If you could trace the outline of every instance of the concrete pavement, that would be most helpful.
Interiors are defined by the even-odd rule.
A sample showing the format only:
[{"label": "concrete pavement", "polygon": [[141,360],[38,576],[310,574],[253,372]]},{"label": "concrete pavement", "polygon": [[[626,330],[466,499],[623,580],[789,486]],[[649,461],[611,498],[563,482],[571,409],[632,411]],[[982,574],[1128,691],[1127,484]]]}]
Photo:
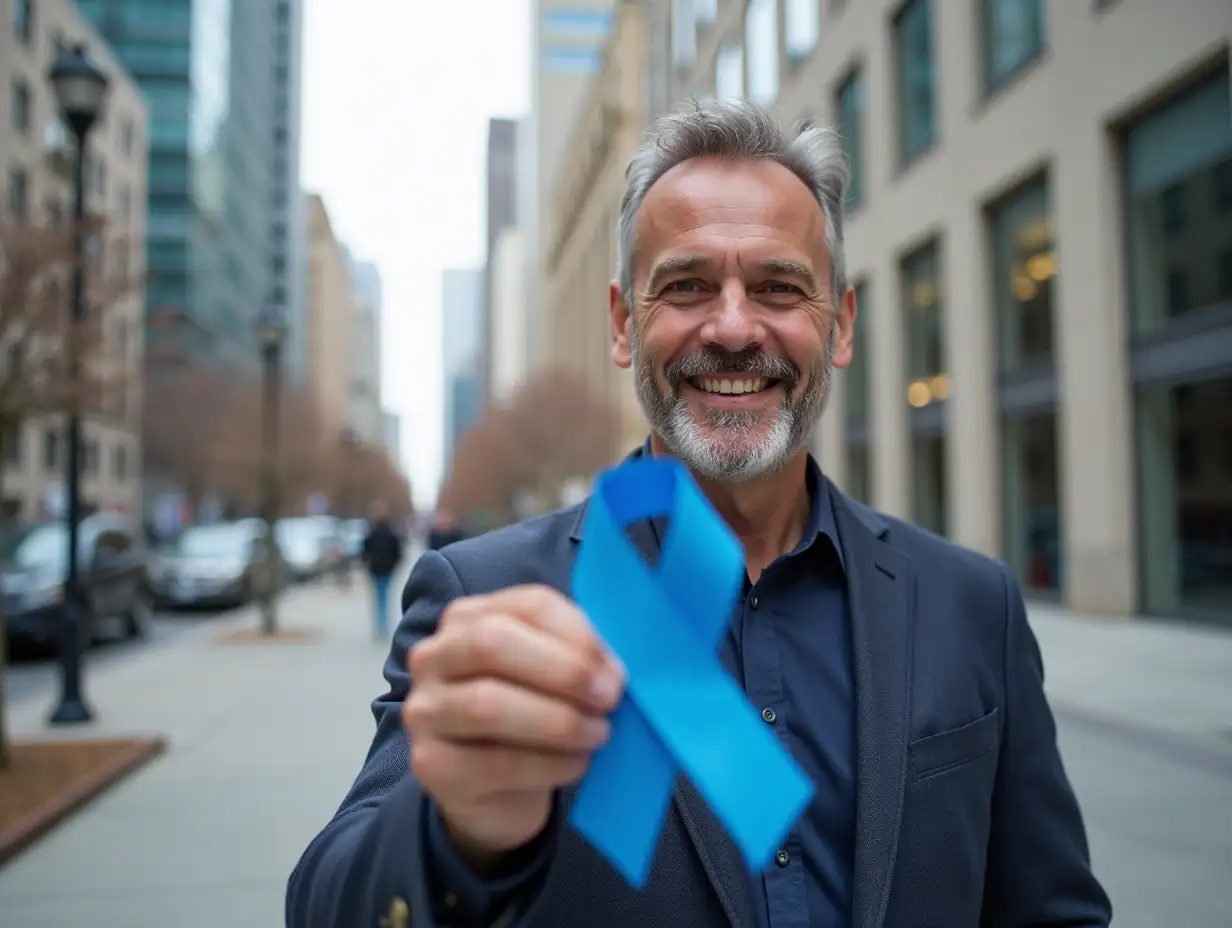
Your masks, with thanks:
[{"label": "concrete pavement", "polygon": [[[319,627],[321,636],[309,644],[213,645],[214,629],[192,634],[147,654],[95,668],[88,682],[100,722],[78,736],[160,733],[171,741],[167,754],[81,812],[0,872],[0,923],[9,928],[49,928],[82,922],[106,928],[280,926],[285,879],[301,851],[332,813],[356,774],[373,732],[367,703],[382,690],[380,668],[386,647],[370,640],[364,587],[357,583],[348,594],[327,583],[293,591],[282,608],[285,625]],[[1087,815],[1095,863],[1117,906],[1117,926],[1147,928],[1173,923],[1192,928],[1226,928],[1232,921],[1227,875],[1232,872],[1232,740],[1232,634],[1177,625],[1082,620],[1039,606],[1031,612],[1049,666],[1049,692],[1057,708],[1064,756]],[[10,720],[18,737],[46,736],[41,700],[15,705]],[[258,621],[249,611],[215,623],[216,632]]]}]

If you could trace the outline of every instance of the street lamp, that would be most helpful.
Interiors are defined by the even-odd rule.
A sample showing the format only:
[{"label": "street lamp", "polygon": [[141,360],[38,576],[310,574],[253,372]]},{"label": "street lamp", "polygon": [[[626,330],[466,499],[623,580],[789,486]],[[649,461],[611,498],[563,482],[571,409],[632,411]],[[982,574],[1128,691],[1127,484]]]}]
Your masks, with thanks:
[{"label": "street lamp", "polygon": [[[74,231],[71,297],[71,334],[85,317],[84,267],[85,249],[85,168],[88,136],[103,109],[108,90],[109,79],[88,58],[85,46],[78,44],[54,62],[47,76],[52,86],[60,113],[77,141],[73,176],[74,192]],[[77,724],[91,721],[93,714],[82,693],[83,629],[84,602],[80,586],[79,551],[81,435],[81,416],[75,395],[67,417],[68,460],[65,486],[68,549],[59,656],[61,683],[59,700],[49,719],[52,724]],[[76,347],[70,338],[69,378],[76,387],[80,373]]]},{"label": "street lamp", "polygon": [[262,453],[263,461],[263,505],[266,525],[265,550],[266,581],[262,591],[262,632],[267,635],[276,634],[277,620],[275,608],[276,588],[281,576],[279,550],[276,537],[279,497],[277,469],[281,347],[287,330],[285,307],[278,303],[267,303],[258,314],[255,321],[255,335],[261,351],[263,375]]}]

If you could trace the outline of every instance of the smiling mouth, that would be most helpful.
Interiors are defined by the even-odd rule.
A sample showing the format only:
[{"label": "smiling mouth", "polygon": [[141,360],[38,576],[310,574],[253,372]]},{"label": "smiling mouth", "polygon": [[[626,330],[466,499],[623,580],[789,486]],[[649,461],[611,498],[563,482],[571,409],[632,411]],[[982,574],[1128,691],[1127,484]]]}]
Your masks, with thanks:
[{"label": "smiling mouth", "polygon": [[760,377],[749,377],[723,376],[721,377],[702,377],[690,378],[687,382],[696,389],[704,393],[720,395],[749,395],[765,392],[780,383],[779,379]]}]

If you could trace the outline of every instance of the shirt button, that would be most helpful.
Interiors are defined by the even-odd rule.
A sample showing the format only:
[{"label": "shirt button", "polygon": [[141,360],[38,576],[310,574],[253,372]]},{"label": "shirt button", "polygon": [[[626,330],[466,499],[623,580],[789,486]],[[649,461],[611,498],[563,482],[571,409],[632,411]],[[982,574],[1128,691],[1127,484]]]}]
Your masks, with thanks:
[{"label": "shirt button", "polygon": [[786,867],[790,861],[790,857],[788,853],[785,849],[779,849],[775,857],[775,862],[778,867]]},{"label": "shirt button", "polygon": [[771,708],[768,707],[763,709],[761,714],[763,719],[766,723],[774,723],[777,718],[776,712]]},{"label": "shirt button", "polygon": [[751,609],[756,610],[759,608],[760,602],[759,598],[757,594],[753,594],[750,598],[749,603]]}]

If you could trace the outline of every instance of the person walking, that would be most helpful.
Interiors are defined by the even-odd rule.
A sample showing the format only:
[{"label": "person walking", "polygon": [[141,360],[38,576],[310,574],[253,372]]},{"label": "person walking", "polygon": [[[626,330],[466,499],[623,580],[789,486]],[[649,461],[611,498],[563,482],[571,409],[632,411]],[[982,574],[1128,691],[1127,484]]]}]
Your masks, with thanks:
[{"label": "person walking", "polygon": [[369,530],[364,539],[361,554],[363,562],[372,581],[374,598],[374,636],[379,640],[384,640],[388,634],[388,602],[392,575],[400,564],[403,556],[403,542],[391,526],[387,507],[382,502],[374,506]]}]

